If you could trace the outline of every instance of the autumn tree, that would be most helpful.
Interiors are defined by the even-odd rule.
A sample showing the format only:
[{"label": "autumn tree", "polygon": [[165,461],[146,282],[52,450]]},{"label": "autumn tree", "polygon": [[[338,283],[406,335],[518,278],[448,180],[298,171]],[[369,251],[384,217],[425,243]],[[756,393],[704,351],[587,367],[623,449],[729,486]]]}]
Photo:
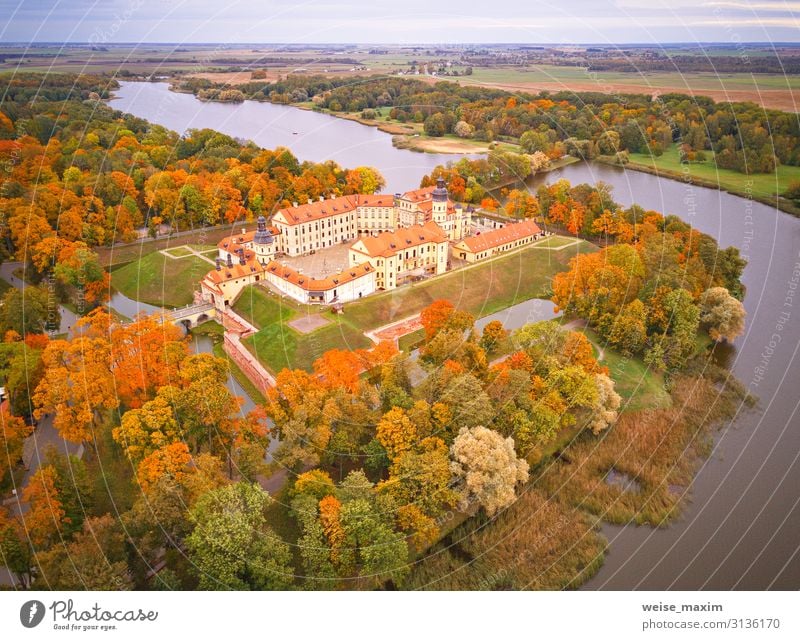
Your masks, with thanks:
[{"label": "autumn tree", "polygon": [[524,459],[517,458],[512,438],[504,438],[496,432],[481,426],[469,428],[461,428],[450,449],[451,461],[451,471],[456,481],[460,495],[462,510],[467,510],[473,501],[483,507],[490,516],[514,502],[517,484],[527,482],[529,465]]},{"label": "autumn tree", "polygon": [[391,461],[400,454],[411,449],[416,442],[418,437],[417,430],[402,408],[394,407],[382,417],[377,426],[376,437],[387,453]]},{"label": "autumn tree", "polygon": [[35,548],[46,548],[60,537],[64,525],[68,524],[59,493],[56,487],[57,478],[55,469],[50,466],[42,466],[31,477],[27,486],[23,489],[22,500],[29,505],[28,511],[23,514],[24,525],[31,542]]},{"label": "autumn tree", "polygon": [[304,371],[283,369],[276,377],[276,384],[268,393],[267,414],[275,423],[275,434],[280,438],[280,444],[275,456],[285,465],[291,468],[307,465],[314,466],[319,464],[320,457],[330,441],[332,433],[330,417],[324,410],[328,395],[328,391],[318,379]]},{"label": "autumn tree", "polygon": [[43,553],[37,554],[36,561],[38,570],[35,587],[56,590],[112,590],[116,591],[130,589],[131,585],[128,569],[124,535],[117,521],[109,513],[99,517],[87,518],[81,530],[66,545],[56,545],[51,549]]},{"label": "autumn tree", "polygon": [[33,577],[33,555],[23,523],[19,519],[12,517],[4,507],[0,506],[0,557],[6,567],[15,577],[19,585],[25,588],[30,587]]},{"label": "autumn tree", "polygon": [[41,333],[60,328],[61,319],[59,305],[55,297],[39,287],[27,285],[23,289],[13,288],[9,289],[3,297],[0,307],[0,330],[4,333],[9,330],[13,330],[22,336]]},{"label": "autumn tree", "polygon": [[455,309],[452,303],[446,300],[441,299],[433,302],[420,313],[420,321],[425,332],[425,337],[426,341],[430,341],[446,323]]},{"label": "autumn tree", "polygon": [[732,341],[744,332],[744,322],[746,314],[744,307],[741,302],[734,297],[724,287],[712,287],[702,294],[699,301],[700,307],[700,320],[708,329],[710,337],[718,342],[725,341]]},{"label": "autumn tree", "polygon": [[153,451],[139,462],[136,475],[139,485],[144,493],[148,493],[161,482],[163,478],[170,478],[179,484],[194,471],[189,467],[192,457],[186,444],[182,442],[173,442]]},{"label": "autumn tree", "polygon": [[13,469],[19,462],[22,456],[24,440],[34,431],[32,427],[26,424],[22,418],[12,415],[8,408],[7,403],[3,402],[0,406],[0,481],[4,480],[7,473]]},{"label": "autumn tree", "polygon": [[51,341],[44,350],[42,356],[45,373],[34,394],[35,418],[41,419],[48,414],[54,414],[53,422],[60,435],[69,441],[78,443],[92,439],[96,416],[101,411],[115,409],[119,405],[114,374],[110,366],[110,344],[106,339],[81,336],[70,341],[58,340]]},{"label": "autumn tree", "polygon": [[604,374],[599,373],[595,375],[595,383],[597,390],[597,399],[594,405],[591,409],[592,414],[589,427],[595,435],[606,429],[612,425],[617,421],[621,404],[621,397],[615,390],[615,384],[613,380]]},{"label": "autumn tree", "polygon": [[137,464],[145,457],[162,447],[180,440],[182,431],[178,423],[172,406],[162,394],[137,409],[133,409],[123,414],[119,426],[113,429],[113,438],[124,450],[133,463]]},{"label": "autumn tree", "polygon": [[489,354],[493,354],[507,341],[509,334],[500,321],[495,320],[486,324],[483,330],[480,342],[481,347]]},{"label": "autumn tree", "polygon": [[359,374],[362,367],[358,356],[354,351],[337,349],[333,349],[326,352],[313,363],[314,372],[319,376],[326,387],[332,389],[343,388],[350,393],[355,393],[358,389],[360,383]]}]

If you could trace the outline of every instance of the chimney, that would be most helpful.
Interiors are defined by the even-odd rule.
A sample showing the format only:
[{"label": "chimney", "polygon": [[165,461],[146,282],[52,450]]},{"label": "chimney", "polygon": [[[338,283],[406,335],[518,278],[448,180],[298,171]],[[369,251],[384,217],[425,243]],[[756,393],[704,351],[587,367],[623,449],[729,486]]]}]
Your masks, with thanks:
[{"label": "chimney", "polygon": [[319,201],[322,202],[324,202],[325,198],[325,196],[321,194],[319,197]]},{"label": "chimney", "polygon": [[295,209],[296,208],[298,207],[298,203],[297,202],[293,202],[292,205]]},{"label": "chimney", "polygon": [[217,257],[215,261],[215,266],[217,271],[221,271],[221,258]]},{"label": "chimney", "polygon": [[227,257],[227,267],[230,268],[233,266],[232,258],[232,254],[228,252]]},{"label": "chimney", "polygon": [[313,199],[312,198],[308,198],[308,202],[307,202],[309,205],[313,203]]}]

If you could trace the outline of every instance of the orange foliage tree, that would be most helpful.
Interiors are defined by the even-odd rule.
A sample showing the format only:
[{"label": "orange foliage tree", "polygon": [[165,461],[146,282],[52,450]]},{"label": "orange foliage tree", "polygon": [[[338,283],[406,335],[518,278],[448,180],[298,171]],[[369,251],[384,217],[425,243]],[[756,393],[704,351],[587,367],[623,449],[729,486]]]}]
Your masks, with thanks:
[{"label": "orange foliage tree", "polygon": [[58,489],[56,487],[57,475],[55,470],[52,466],[48,465],[39,468],[30,479],[29,483],[23,490],[22,500],[31,507],[22,516],[29,537],[34,547],[44,548],[59,538],[63,524],[68,524],[69,520],[66,516]]}]

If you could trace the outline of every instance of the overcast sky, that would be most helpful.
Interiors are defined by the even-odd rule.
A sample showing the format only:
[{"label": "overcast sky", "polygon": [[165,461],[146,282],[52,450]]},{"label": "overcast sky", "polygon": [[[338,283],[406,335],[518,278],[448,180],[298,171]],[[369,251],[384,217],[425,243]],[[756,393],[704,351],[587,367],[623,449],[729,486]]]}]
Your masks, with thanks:
[{"label": "overcast sky", "polygon": [[529,0],[296,0],[0,0],[0,40],[8,42],[54,41],[81,42],[171,42],[276,43],[446,43],[506,42],[553,43],[695,42],[800,41],[800,1],[780,0],[563,0],[551,1]]}]

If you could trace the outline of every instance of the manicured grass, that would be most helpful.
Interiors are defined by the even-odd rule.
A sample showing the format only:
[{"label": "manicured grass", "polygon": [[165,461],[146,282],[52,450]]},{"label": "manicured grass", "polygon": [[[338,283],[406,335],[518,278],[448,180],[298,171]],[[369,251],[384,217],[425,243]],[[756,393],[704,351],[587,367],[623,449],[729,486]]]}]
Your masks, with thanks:
[{"label": "manicured grass", "polygon": [[681,165],[677,145],[672,145],[662,156],[656,157],[641,153],[631,154],[628,167],[640,166],[646,169],[676,173],[683,177],[689,177],[718,185],[722,188],[731,192],[745,195],[750,194],[757,198],[768,199],[784,192],[791,180],[800,180],[800,167],[782,165],[777,167],[774,173],[746,175],[736,171],[716,168],[711,151],[707,152],[708,161]]},{"label": "manicured grass", "polygon": [[609,374],[616,384],[616,391],[623,398],[622,411],[635,411],[639,410],[670,407],[671,399],[664,385],[664,379],[661,373],[648,368],[640,358],[628,358],[611,349],[606,347],[602,364],[609,368]]},{"label": "manicured grass", "polygon": [[[543,251],[532,248],[456,271],[425,282],[374,295],[362,300],[345,304],[343,315],[330,316],[331,323],[308,334],[301,334],[285,324],[299,314],[318,313],[319,307],[298,304],[286,298],[282,298],[258,286],[246,287],[234,305],[234,310],[259,328],[259,332],[243,342],[273,373],[285,367],[310,369],[314,360],[332,348],[349,349],[369,348],[372,343],[362,334],[366,331],[415,314],[437,299],[448,299],[457,307],[479,317],[490,314],[531,298],[545,295],[553,275],[566,269],[569,259],[579,252],[595,251],[595,247],[585,241],[557,252]],[[413,334],[401,340],[401,347],[409,347],[414,340]]]},{"label": "manicured grass", "polygon": [[224,333],[224,329],[221,324],[213,320],[209,320],[191,329],[191,335],[203,335],[222,340]]},{"label": "manicured grass", "polygon": [[185,247],[181,246],[180,247],[176,247],[164,250],[165,252],[172,256],[176,258],[180,258],[191,255],[191,251]]},{"label": "manicured grass", "polygon": [[275,323],[264,327],[257,333],[244,340],[245,345],[273,372],[278,372],[284,368],[298,368],[311,370],[313,362],[327,351],[336,348],[350,350],[369,348],[372,343],[361,330],[351,325],[342,316],[337,316],[330,324],[307,334],[300,334],[283,323]]},{"label": "manicured grass", "polygon": [[259,328],[265,328],[271,325],[290,321],[296,315],[298,306],[269,292],[261,286],[249,286],[244,289],[233,306],[234,311]]},{"label": "manicured grass", "polygon": [[193,301],[193,293],[197,288],[199,280],[212,268],[207,261],[194,256],[178,259],[171,259],[156,251],[142,257],[113,271],[111,275],[113,287],[130,298],[154,305],[176,307],[187,305]]},{"label": "manicured grass", "polygon": [[666,389],[663,375],[659,372],[648,367],[640,357],[626,357],[608,346],[603,339],[590,329],[582,329],[586,336],[595,346],[603,349],[603,357],[600,363],[609,369],[609,376],[616,382],[616,390],[622,398],[622,412],[667,408],[671,405],[671,397]]},{"label": "manicured grass", "polygon": [[593,245],[583,241],[557,252],[544,251],[533,247],[493,260],[476,264],[427,281],[369,297],[363,300],[345,305],[344,315],[352,323],[365,329],[372,329],[415,314],[437,299],[447,299],[459,309],[467,311],[477,317],[488,315],[529,299],[546,295],[552,278],[557,273],[565,270],[570,259],[580,252],[587,252],[597,250]]},{"label": "manicured grass", "polygon": [[188,244],[189,248],[197,252],[205,254],[213,252],[216,253],[218,248],[214,245],[202,244]]},{"label": "manicured grass", "polygon": [[562,236],[550,236],[541,241],[537,242],[536,246],[541,248],[545,247],[550,248],[557,248],[565,246],[570,244],[574,242],[574,238],[569,238]]},{"label": "manicured grass", "polygon": [[405,352],[409,352],[420,345],[424,338],[424,329],[419,329],[411,333],[405,335],[398,338],[398,346],[401,351]]},{"label": "manicured grass", "polygon": [[10,284],[5,280],[1,278],[0,279],[0,297],[2,297],[8,290],[12,288],[12,285]]}]

